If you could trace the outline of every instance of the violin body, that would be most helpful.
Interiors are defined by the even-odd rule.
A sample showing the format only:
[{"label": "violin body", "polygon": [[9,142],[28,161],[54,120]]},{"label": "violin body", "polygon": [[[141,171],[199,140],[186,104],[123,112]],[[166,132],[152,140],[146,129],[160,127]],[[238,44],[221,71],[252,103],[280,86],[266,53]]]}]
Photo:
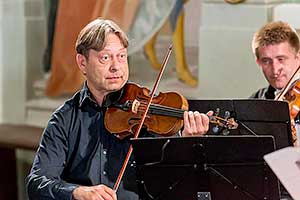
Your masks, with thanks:
[{"label": "violin body", "polygon": [[[151,95],[150,90],[144,87],[141,87],[133,83],[127,83],[124,87],[123,95],[118,103],[108,108],[105,114],[105,121],[104,123],[107,130],[111,133],[115,134],[121,139],[129,135],[133,135],[137,128],[146,108],[146,105]],[[148,131],[164,136],[170,136],[176,134],[180,130],[183,125],[183,111],[188,109],[188,102],[183,96],[175,92],[171,92],[161,93],[154,97],[150,105],[150,108],[146,116],[143,126]]]},{"label": "violin body", "polygon": [[295,125],[295,119],[299,112],[300,108],[300,79],[298,79],[291,85],[287,93],[285,94],[284,99],[285,100],[288,102],[289,106],[290,117],[292,126],[291,127],[292,135],[292,139],[295,147],[296,145],[297,147],[297,135]]},{"label": "violin body", "polygon": [[297,115],[300,109],[300,81],[299,79],[295,81],[285,96],[285,100],[288,101],[289,105],[291,119],[294,119]]}]

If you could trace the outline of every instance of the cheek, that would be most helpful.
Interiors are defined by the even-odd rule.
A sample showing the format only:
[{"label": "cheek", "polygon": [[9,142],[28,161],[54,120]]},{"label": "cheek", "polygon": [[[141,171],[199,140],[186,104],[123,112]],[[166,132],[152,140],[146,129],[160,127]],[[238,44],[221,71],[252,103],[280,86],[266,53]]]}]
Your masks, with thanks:
[{"label": "cheek", "polygon": [[266,67],[262,67],[262,70],[265,76],[270,76],[271,73],[270,68]]},{"label": "cheek", "polygon": [[298,67],[298,63],[294,62],[292,63],[291,63],[288,65],[287,65],[285,70],[287,74],[291,75],[296,71]]},{"label": "cheek", "polygon": [[128,79],[129,74],[129,70],[128,65],[124,65],[123,69],[125,70],[123,70],[125,78]]},{"label": "cheek", "polygon": [[94,74],[98,76],[99,77],[103,77],[109,73],[109,66],[101,65],[95,65],[94,69],[93,70]]},{"label": "cheek", "polygon": [[126,76],[127,80],[129,76],[129,72],[128,67],[125,71]]}]

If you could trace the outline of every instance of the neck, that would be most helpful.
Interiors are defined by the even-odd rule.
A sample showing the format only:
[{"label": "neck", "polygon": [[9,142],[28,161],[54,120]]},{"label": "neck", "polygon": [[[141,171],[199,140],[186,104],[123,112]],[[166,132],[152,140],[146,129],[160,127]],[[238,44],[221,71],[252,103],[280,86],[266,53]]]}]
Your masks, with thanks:
[{"label": "neck", "polygon": [[103,102],[105,98],[106,94],[102,94],[97,92],[92,92],[91,90],[92,96],[92,98],[96,101],[98,105],[102,105]]},{"label": "neck", "polygon": [[105,97],[108,93],[107,91],[100,91],[95,88],[87,83],[89,89],[92,95],[92,98],[99,104],[97,105],[102,105],[103,101],[104,101]]}]

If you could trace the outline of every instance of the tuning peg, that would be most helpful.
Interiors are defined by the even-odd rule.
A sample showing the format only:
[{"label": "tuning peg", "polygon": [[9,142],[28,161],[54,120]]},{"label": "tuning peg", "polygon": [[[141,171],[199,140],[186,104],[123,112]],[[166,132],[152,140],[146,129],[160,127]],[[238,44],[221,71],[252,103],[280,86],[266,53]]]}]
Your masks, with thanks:
[{"label": "tuning peg", "polygon": [[227,129],[223,129],[225,130],[222,130],[221,134],[225,136],[228,135],[229,135],[230,131]]},{"label": "tuning peg", "polygon": [[229,111],[225,111],[224,115],[224,119],[226,119],[227,120],[230,116],[230,112]]},{"label": "tuning peg", "polygon": [[220,108],[216,108],[215,112],[214,113],[215,116],[218,116],[220,113]]},{"label": "tuning peg", "polygon": [[212,127],[212,132],[215,134],[219,133],[219,129],[220,130],[219,126],[216,126]]}]

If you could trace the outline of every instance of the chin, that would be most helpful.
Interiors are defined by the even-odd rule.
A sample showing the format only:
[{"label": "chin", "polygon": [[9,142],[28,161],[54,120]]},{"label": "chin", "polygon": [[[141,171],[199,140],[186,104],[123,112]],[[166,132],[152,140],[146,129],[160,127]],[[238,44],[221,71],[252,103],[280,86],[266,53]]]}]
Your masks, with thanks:
[{"label": "chin", "polygon": [[113,92],[121,89],[121,87],[110,87],[106,90]]},{"label": "chin", "polygon": [[106,85],[107,89],[111,91],[115,91],[120,89],[125,85],[126,81],[125,82],[122,78],[122,80],[116,80],[107,82]]},{"label": "chin", "polygon": [[273,87],[276,89],[280,90],[286,85],[280,84],[275,84]]},{"label": "chin", "polygon": [[109,87],[109,88],[111,91],[115,91],[120,90],[123,86],[125,84],[123,84],[117,83],[119,84],[114,84]]}]

